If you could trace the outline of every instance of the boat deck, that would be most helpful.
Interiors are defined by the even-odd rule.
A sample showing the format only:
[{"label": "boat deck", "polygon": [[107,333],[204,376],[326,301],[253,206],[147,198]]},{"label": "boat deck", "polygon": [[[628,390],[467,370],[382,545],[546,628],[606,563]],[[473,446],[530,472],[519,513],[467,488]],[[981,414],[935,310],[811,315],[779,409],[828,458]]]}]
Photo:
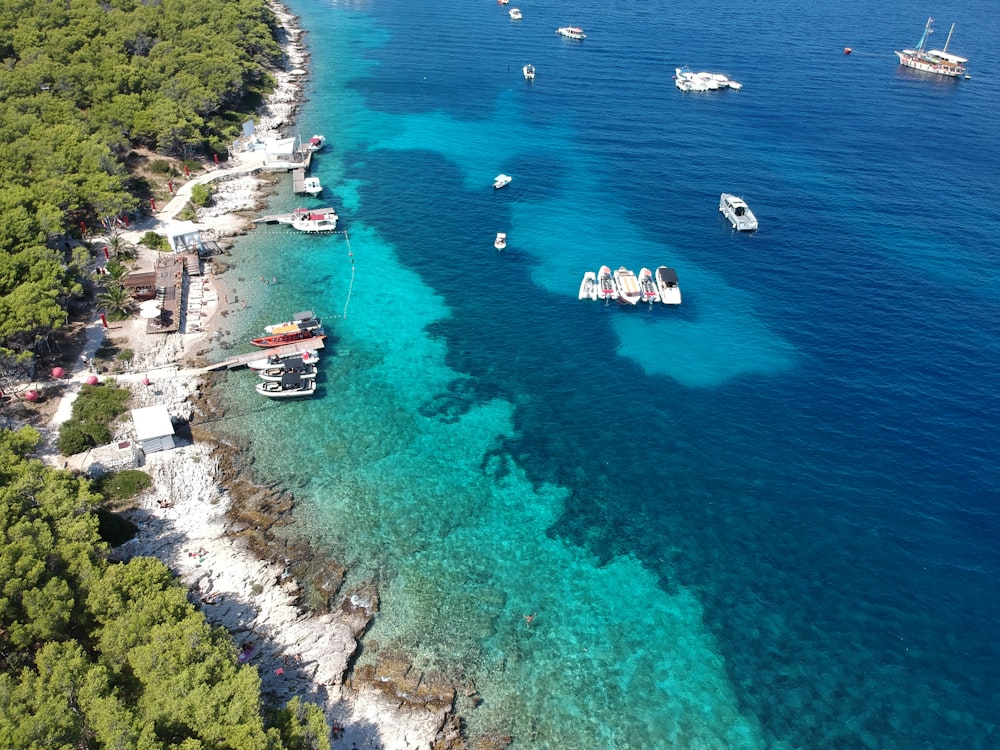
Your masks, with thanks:
[{"label": "boat deck", "polygon": [[291,355],[310,350],[319,350],[325,347],[323,339],[311,338],[275,347],[261,349],[231,358],[206,366],[205,371],[218,371],[224,369],[235,369],[246,366],[250,362],[272,355],[282,356]]}]

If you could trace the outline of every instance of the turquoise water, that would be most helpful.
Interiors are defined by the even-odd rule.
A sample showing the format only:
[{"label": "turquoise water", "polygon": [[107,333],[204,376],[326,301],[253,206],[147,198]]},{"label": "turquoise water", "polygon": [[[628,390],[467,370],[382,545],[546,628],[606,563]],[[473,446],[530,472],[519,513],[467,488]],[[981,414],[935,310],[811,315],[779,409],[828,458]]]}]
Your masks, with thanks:
[{"label": "turquoise water", "polygon": [[[313,308],[331,328],[317,399],[299,403],[260,403],[247,371],[224,375],[234,415],[225,426],[251,437],[257,469],[295,490],[305,527],[360,579],[378,579],[384,607],[368,639],[406,648],[420,665],[474,680],[485,701],[468,716],[470,732],[509,731],[522,748],[987,747],[996,739],[998,587],[997,531],[998,313],[995,218],[980,209],[995,177],[989,128],[996,106],[995,17],[974,0],[957,4],[952,49],[974,59],[973,81],[930,81],[897,68],[892,49],[913,44],[925,19],[899,3],[752,7],[754,24],[699,3],[682,10],[656,3],[541,4],[516,23],[492,3],[291,3],[310,35],[312,79],[298,129],[328,136],[316,167],[347,233],[315,238],[263,226],[238,243],[227,279],[250,304],[228,319],[233,347],[297,310]],[[678,308],[624,308],[576,300],[581,275],[603,264],[677,268],[685,303]],[[697,96],[678,93],[669,76],[682,64],[728,72],[746,88]],[[715,209],[723,190],[744,194],[762,222],[754,236],[734,234]],[[558,38],[554,28],[573,23],[588,30],[582,45]],[[776,49],[787,58],[779,76],[759,63]],[[515,177],[501,192],[489,187],[499,171]],[[297,205],[284,185],[272,208]],[[509,232],[506,252],[491,247],[496,231]],[[539,71],[531,85],[519,73],[527,61]]]}]

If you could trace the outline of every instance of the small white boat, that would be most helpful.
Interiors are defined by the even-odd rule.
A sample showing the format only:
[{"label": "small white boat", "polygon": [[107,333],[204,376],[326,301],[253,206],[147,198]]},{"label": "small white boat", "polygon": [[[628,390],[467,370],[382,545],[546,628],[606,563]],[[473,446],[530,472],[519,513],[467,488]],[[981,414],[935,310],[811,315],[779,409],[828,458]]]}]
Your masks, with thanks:
[{"label": "small white boat", "polygon": [[618,298],[618,291],[611,271],[609,267],[605,265],[600,268],[597,277],[597,291],[598,299],[610,300]]},{"label": "small white boat", "polygon": [[314,364],[305,364],[301,358],[290,358],[279,363],[279,365],[257,371],[258,375],[262,381],[269,382],[281,382],[288,374],[296,374],[303,380],[307,380],[315,378],[318,370]]},{"label": "small white boat", "polygon": [[314,233],[336,231],[338,216],[332,207],[314,209],[302,208],[295,209],[291,215],[291,226],[300,231]]},{"label": "small white boat", "polygon": [[742,84],[732,80],[723,74],[692,71],[688,66],[675,68],[675,86],[682,91],[702,92],[728,88],[735,90],[742,90]]},{"label": "small white boat", "polygon": [[614,272],[614,279],[618,292],[618,302],[636,305],[641,298],[641,291],[637,277],[633,271],[622,266],[618,270]]},{"label": "small white boat", "polygon": [[534,79],[535,75],[535,67],[531,64],[526,64],[522,69],[523,74],[525,79],[530,81]]},{"label": "small white boat", "polygon": [[319,355],[318,350],[305,350],[294,354],[278,355],[273,355],[263,358],[251,361],[246,365],[253,370],[262,370],[277,366],[283,361],[294,358],[301,358],[303,364],[311,364],[315,365],[319,359]]},{"label": "small white boat", "polygon": [[494,247],[499,251],[505,249],[507,244],[507,237],[506,233],[498,232],[495,239],[494,243]]},{"label": "small white boat", "polygon": [[511,8],[508,12],[511,19],[514,20],[521,20],[523,17],[522,12],[517,8]]},{"label": "small white boat", "polygon": [[677,305],[681,304],[681,294],[678,283],[677,275],[674,269],[664,266],[659,266],[656,271],[656,282],[660,295],[660,301],[666,305]]},{"label": "small white boat", "polygon": [[583,299],[598,300],[598,287],[596,274],[591,271],[587,271],[584,275],[579,288],[578,299],[583,300]]},{"label": "small white boat", "polygon": [[276,382],[266,381],[256,384],[255,389],[258,394],[274,399],[282,399],[312,396],[316,389],[316,378],[304,379],[296,374],[286,374],[281,381]]},{"label": "small white boat", "polygon": [[312,176],[304,177],[302,190],[306,193],[314,197],[321,195],[323,190],[321,183],[318,177]]},{"label": "small white boat", "polygon": [[497,0],[497,3],[500,5],[507,5],[509,2],[509,0]]},{"label": "small white boat", "polygon": [[495,179],[493,185],[493,189],[498,189],[502,188],[507,185],[512,181],[512,177],[508,175],[501,173]]},{"label": "small white boat", "polygon": [[737,231],[755,231],[758,227],[757,219],[744,200],[732,194],[724,193],[720,196],[719,209]]},{"label": "small white boat", "polygon": [[310,138],[306,145],[307,150],[314,153],[320,151],[325,147],[326,141],[325,136],[317,134]]},{"label": "small white boat", "polygon": [[577,40],[582,40],[587,37],[582,28],[573,26],[568,26],[566,27],[561,27],[556,30],[556,33],[567,38]]},{"label": "small white boat", "polygon": [[640,271],[638,279],[640,288],[641,300],[650,304],[661,301],[660,294],[656,282],[650,269],[643,267]]},{"label": "small white boat", "polygon": [[291,332],[301,330],[311,330],[321,327],[321,320],[310,310],[295,313],[292,320],[276,324],[267,325],[264,329],[267,334],[278,334]]}]

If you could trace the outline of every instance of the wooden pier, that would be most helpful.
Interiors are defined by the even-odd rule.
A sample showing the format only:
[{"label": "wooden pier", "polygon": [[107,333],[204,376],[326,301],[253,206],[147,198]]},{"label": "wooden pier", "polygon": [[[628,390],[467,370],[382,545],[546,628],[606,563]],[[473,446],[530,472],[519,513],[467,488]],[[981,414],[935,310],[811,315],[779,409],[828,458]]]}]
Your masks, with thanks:
[{"label": "wooden pier", "polygon": [[305,180],[306,172],[304,168],[297,168],[292,171],[293,194],[300,195],[306,194],[305,185]]},{"label": "wooden pier", "polygon": [[274,355],[283,356],[288,356],[311,350],[320,350],[324,348],[324,340],[320,338],[310,338],[283,345],[278,347],[260,348],[252,352],[234,357],[205,367],[205,371],[218,371],[224,369],[235,369],[246,366],[249,362]]}]

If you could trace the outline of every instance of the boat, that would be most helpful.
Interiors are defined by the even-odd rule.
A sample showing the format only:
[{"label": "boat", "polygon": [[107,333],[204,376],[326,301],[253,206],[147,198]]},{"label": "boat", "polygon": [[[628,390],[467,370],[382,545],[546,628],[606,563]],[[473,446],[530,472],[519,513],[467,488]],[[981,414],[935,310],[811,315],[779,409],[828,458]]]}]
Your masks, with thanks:
[{"label": "boat", "polygon": [[656,282],[660,295],[660,301],[666,305],[676,305],[681,304],[681,294],[678,283],[677,275],[674,269],[665,266],[661,266],[656,269]]},{"label": "boat", "polygon": [[507,237],[506,233],[498,232],[495,239],[494,243],[494,247],[499,251],[505,249],[507,244],[506,237]]},{"label": "boat", "polygon": [[574,26],[568,26],[566,27],[561,27],[556,30],[556,33],[564,37],[577,40],[582,40],[587,37],[582,28]]},{"label": "boat", "polygon": [[968,59],[946,52],[956,25],[952,24],[943,50],[925,50],[925,45],[932,31],[933,18],[928,18],[925,28],[916,49],[905,49],[901,51],[895,51],[901,65],[921,71],[951,77],[960,77],[966,74]]},{"label": "boat", "polygon": [[302,358],[289,358],[275,366],[256,371],[261,380],[268,382],[281,382],[286,374],[297,374],[301,379],[306,380],[315,378],[317,373],[317,369],[315,364],[305,364]]},{"label": "boat", "polygon": [[596,274],[591,270],[585,273],[580,285],[578,299],[582,299],[598,300],[598,287]]},{"label": "boat", "polygon": [[719,209],[737,231],[755,231],[758,227],[757,219],[744,200],[737,196],[726,193],[721,193]]},{"label": "boat", "polygon": [[255,389],[259,394],[274,399],[293,398],[311,396],[316,392],[316,382],[315,378],[304,379],[295,373],[288,373],[281,380],[276,382],[268,381],[257,383]]},{"label": "boat", "polygon": [[318,177],[312,176],[304,178],[302,185],[302,191],[314,197],[321,195],[323,190],[321,183]]},{"label": "boat", "polygon": [[533,80],[535,76],[535,67],[531,64],[526,64],[522,69],[523,74],[526,80]]},{"label": "boat", "polygon": [[618,291],[611,271],[609,267],[605,265],[600,268],[597,277],[597,298],[607,300],[618,299]]},{"label": "boat", "polygon": [[512,181],[512,177],[508,175],[501,173],[495,179],[493,185],[493,189],[499,189],[507,185]]},{"label": "boat", "polygon": [[263,370],[277,366],[282,362],[291,359],[301,358],[303,364],[316,364],[319,359],[319,355],[318,350],[308,350],[282,355],[275,354],[255,360],[253,360],[247,363],[248,368],[254,370]]},{"label": "boat", "polygon": [[276,324],[267,325],[264,329],[266,333],[271,334],[283,333],[298,330],[319,328],[321,324],[321,320],[310,310],[305,310],[294,314],[292,320]]},{"label": "boat", "polygon": [[270,348],[280,346],[286,344],[313,339],[322,339],[327,336],[322,328],[306,329],[276,334],[271,334],[250,340],[250,343],[255,346],[263,348]]},{"label": "boat", "polygon": [[292,211],[290,225],[297,230],[311,233],[336,231],[338,217],[332,206],[314,209],[304,208],[298,208]]},{"label": "boat", "polygon": [[306,145],[307,150],[314,153],[320,151],[325,147],[326,141],[325,136],[317,134],[310,138]]},{"label": "boat", "polygon": [[643,267],[640,271],[638,279],[641,297],[641,301],[651,304],[661,300],[659,290],[651,270],[647,268]]},{"label": "boat", "polygon": [[622,266],[618,270],[614,272],[614,279],[618,292],[618,301],[623,304],[627,304],[636,305],[641,298],[641,291],[638,280],[634,272]]},{"label": "boat", "polygon": [[497,0],[497,3],[500,5],[507,5],[509,2],[509,0]]},{"label": "boat", "polygon": [[522,12],[517,8],[511,8],[508,12],[511,19],[514,20],[521,20],[523,17]]},{"label": "boat", "polygon": [[716,90],[724,88],[730,88],[734,90],[741,90],[743,85],[721,73],[700,72],[692,71],[688,66],[675,68],[674,82],[677,88],[683,91],[689,91],[700,92]]}]

